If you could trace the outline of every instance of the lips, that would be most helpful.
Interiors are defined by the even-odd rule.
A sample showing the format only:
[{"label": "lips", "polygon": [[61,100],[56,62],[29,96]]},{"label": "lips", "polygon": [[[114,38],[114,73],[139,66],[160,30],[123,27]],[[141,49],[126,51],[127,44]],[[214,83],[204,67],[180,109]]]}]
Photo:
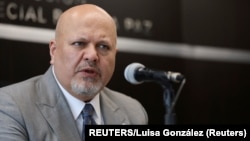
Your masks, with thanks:
[{"label": "lips", "polygon": [[97,70],[94,68],[84,68],[79,71],[77,72],[80,73],[85,77],[95,77],[99,74]]}]

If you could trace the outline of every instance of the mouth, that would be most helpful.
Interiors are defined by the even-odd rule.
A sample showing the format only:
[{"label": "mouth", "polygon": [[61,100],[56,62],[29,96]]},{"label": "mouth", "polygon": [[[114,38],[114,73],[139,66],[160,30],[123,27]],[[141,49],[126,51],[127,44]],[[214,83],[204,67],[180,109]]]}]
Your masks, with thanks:
[{"label": "mouth", "polygon": [[100,73],[99,72],[97,69],[90,67],[86,67],[88,68],[84,68],[78,71],[78,73],[80,73],[83,77],[87,77],[92,78],[99,76]]}]

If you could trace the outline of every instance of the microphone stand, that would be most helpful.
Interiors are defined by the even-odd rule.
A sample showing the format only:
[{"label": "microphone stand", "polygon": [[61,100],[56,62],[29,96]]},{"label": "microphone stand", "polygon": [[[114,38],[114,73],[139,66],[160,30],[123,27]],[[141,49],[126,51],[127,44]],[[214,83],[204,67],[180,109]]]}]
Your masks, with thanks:
[{"label": "microphone stand", "polygon": [[154,81],[158,83],[162,86],[164,93],[163,92],[165,111],[165,124],[169,125],[170,124],[176,124],[176,114],[174,109],[175,105],[176,102],[180,93],[180,91],[182,88],[185,82],[185,78],[182,79],[182,84],[176,96],[172,87],[171,79],[168,77],[168,73],[159,71],[156,73],[154,72],[157,72],[146,68],[142,69],[140,69],[135,76],[135,79],[138,81],[144,82],[145,81]]},{"label": "microphone stand", "polygon": [[165,125],[172,125],[176,124],[176,115],[175,110],[174,108],[179,96],[182,89],[186,81],[186,79],[183,79],[179,89],[177,92],[177,94],[174,93],[174,88],[173,90],[172,85],[169,80],[164,80],[164,83],[160,83],[163,89],[163,95],[165,110],[164,121]]},{"label": "microphone stand", "polygon": [[165,83],[165,85],[162,85],[163,89],[163,97],[165,109],[164,121],[165,125],[171,125],[176,124],[176,114],[172,106],[173,101],[174,97],[174,91],[171,84],[169,83]]}]

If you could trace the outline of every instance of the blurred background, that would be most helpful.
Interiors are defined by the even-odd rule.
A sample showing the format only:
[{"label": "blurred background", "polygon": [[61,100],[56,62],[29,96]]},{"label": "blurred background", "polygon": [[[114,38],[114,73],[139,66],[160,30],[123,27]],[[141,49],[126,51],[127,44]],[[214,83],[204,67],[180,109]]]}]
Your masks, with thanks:
[{"label": "blurred background", "polygon": [[[124,77],[124,70],[129,63],[138,62],[149,68],[165,71],[174,71],[182,73],[186,78],[186,82],[176,102],[175,111],[177,124],[250,124],[250,118],[250,80],[250,45],[249,41],[250,37],[250,0],[156,0],[102,0],[27,0],[23,1],[19,0],[0,0],[0,87],[25,80],[35,75],[43,74],[49,66],[49,40],[53,38],[55,25],[60,14],[66,9],[74,5],[85,3],[94,3],[106,9],[113,17],[117,24],[118,30],[118,45],[119,51],[117,55],[116,70],[114,75],[108,86],[113,89],[124,93],[139,100],[146,109],[149,115],[149,124],[165,124],[165,120],[166,108],[164,104],[163,89],[159,84],[152,82],[147,82],[136,85],[129,83]],[[180,87],[180,83],[173,83],[173,87],[175,94]]]}]

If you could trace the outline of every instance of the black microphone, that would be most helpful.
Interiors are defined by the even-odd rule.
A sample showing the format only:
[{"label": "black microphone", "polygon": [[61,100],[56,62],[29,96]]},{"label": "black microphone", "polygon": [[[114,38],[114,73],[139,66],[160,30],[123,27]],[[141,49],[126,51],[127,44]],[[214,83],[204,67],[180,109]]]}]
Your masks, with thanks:
[{"label": "black microphone", "polygon": [[135,62],[128,65],[125,69],[124,73],[125,79],[129,82],[133,84],[140,84],[146,81],[155,81],[160,83],[171,82],[179,83],[180,82],[184,79],[184,77],[181,73],[177,72],[173,72],[169,71],[168,72],[162,71],[150,70],[152,69],[147,68],[143,65],[139,63]]}]

